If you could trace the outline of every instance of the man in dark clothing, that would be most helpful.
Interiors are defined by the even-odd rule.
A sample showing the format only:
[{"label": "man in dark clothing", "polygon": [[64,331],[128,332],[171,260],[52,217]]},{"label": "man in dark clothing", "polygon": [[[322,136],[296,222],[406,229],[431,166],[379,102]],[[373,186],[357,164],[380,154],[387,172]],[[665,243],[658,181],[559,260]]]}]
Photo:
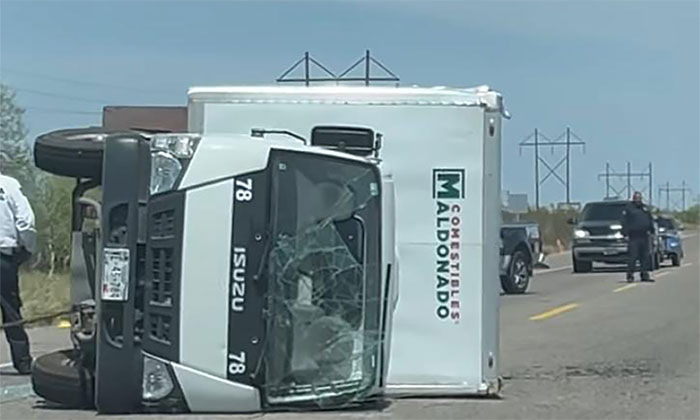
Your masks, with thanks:
[{"label": "man in dark clothing", "polygon": [[654,281],[649,277],[650,261],[650,234],[654,231],[653,219],[648,209],[642,202],[642,194],[636,191],[633,196],[633,201],[627,205],[623,213],[623,218],[622,222],[623,232],[628,238],[628,256],[627,281],[632,283],[636,262],[639,261],[641,271],[641,281]]}]

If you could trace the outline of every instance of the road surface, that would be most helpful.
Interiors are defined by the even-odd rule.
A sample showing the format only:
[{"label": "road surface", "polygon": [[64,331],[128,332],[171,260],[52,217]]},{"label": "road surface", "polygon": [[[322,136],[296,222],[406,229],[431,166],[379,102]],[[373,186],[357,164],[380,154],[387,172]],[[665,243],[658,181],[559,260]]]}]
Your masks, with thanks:
[{"label": "road surface", "polygon": [[[239,416],[196,416],[209,419],[244,419],[262,417],[269,419],[325,419],[348,418],[385,419],[462,419],[466,418],[513,419],[518,418],[653,419],[657,418],[700,419],[700,288],[700,275],[698,235],[685,239],[686,258],[680,268],[665,267],[655,273],[656,283],[624,283],[624,273],[607,268],[591,274],[572,274],[569,255],[552,256],[550,269],[538,272],[527,295],[501,297],[501,372],[505,380],[501,399],[403,399],[391,401],[383,410],[309,413],[285,413]],[[32,396],[28,378],[10,375],[11,368],[4,366],[0,371],[0,419],[74,419],[95,418],[94,412],[60,410],[45,408],[36,396]],[[66,331],[53,328],[39,328],[30,331],[36,354],[67,346]],[[1,347],[0,366],[8,362],[7,347]],[[133,419],[166,417],[168,416],[129,416]]]}]

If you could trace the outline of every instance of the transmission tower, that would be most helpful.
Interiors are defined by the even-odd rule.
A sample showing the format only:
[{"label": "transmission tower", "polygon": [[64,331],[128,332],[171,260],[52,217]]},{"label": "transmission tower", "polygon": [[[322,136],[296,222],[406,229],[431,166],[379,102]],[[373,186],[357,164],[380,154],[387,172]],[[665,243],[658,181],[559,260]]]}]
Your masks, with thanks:
[{"label": "transmission tower", "polygon": [[[633,189],[635,178],[648,180],[648,184],[638,190],[641,192],[648,192],[648,201],[651,206],[653,193],[653,169],[651,161],[646,171],[633,172],[631,164],[628,160],[626,164],[626,168],[625,172],[616,172],[612,167],[609,162],[606,163],[605,172],[598,175],[598,180],[605,178],[606,189],[605,198],[618,197],[625,197],[630,200],[635,189]],[[625,184],[621,187],[616,187],[617,184],[611,181],[618,179],[625,179]],[[610,196],[612,191],[615,196]]]},{"label": "transmission tower", "polygon": [[666,193],[666,210],[669,211],[671,210],[671,204],[670,197],[671,193],[681,193],[681,207],[682,211],[686,211],[686,193],[692,191],[686,185],[684,180],[681,187],[671,187],[669,182],[659,187],[659,201],[661,201],[662,193]]},{"label": "transmission tower", "polygon": [[[309,52],[305,52],[303,56],[282,74],[276,81],[278,83],[303,83],[307,86],[314,82],[333,82],[337,84],[344,82],[363,82],[365,86],[369,86],[373,82],[393,82],[398,85],[400,79],[396,75],[377,59],[371,55],[370,50],[366,50],[363,56],[343,72],[337,75],[311,56]],[[351,73],[364,64],[364,74],[361,76],[351,76]],[[371,75],[371,69],[373,65],[379,68],[384,73],[381,75]],[[299,68],[303,68],[304,73],[302,77],[294,77],[290,75]],[[322,76],[311,76],[311,71],[314,67],[322,71]]]},{"label": "transmission tower", "polygon": [[[566,204],[571,205],[571,146],[583,146],[585,151],[585,141],[578,137],[568,126],[565,131],[559,136],[553,140],[544,135],[541,131],[536,128],[533,133],[528,136],[519,143],[521,153],[523,147],[534,147],[535,191],[535,203],[536,209],[539,209],[540,203],[540,187],[552,176],[564,186],[566,191]],[[563,157],[555,165],[551,165],[541,156],[540,147],[551,147],[551,154],[556,147],[565,147],[565,152]],[[540,176],[540,163],[546,168],[546,174],[542,179]],[[561,177],[558,170],[565,163],[565,179]]]}]

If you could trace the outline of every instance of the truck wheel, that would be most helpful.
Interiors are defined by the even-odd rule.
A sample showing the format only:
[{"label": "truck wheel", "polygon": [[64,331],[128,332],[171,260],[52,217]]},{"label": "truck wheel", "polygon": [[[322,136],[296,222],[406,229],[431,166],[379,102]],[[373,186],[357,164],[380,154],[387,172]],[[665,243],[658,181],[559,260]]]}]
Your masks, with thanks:
[{"label": "truck wheel", "polygon": [[672,265],[676,267],[680,266],[681,262],[681,260],[679,254],[675,254],[675,253],[671,255],[671,257]]},{"label": "truck wheel", "polygon": [[88,128],[56,130],[39,136],[36,140],[34,147],[34,160],[37,167],[52,174],[75,178],[85,178],[100,179],[102,174],[102,163],[104,143],[104,138],[108,135],[123,132],[125,130],[109,130],[99,127],[92,127]]},{"label": "truck wheel", "polygon": [[587,273],[592,271],[592,262],[588,261],[580,261],[573,257],[573,269],[574,273]]},{"label": "truck wheel", "polygon": [[511,261],[507,275],[501,277],[501,283],[504,291],[509,294],[520,294],[525,293],[529,284],[530,274],[529,260],[523,251],[515,251],[511,259]]},{"label": "truck wheel", "polygon": [[91,373],[81,366],[78,352],[74,350],[63,350],[46,354],[37,358],[33,365],[31,377],[32,385],[35,393],[48,401],[59,404],[68,408],[90,408],[94,405],[93,392],[93,379]]}]

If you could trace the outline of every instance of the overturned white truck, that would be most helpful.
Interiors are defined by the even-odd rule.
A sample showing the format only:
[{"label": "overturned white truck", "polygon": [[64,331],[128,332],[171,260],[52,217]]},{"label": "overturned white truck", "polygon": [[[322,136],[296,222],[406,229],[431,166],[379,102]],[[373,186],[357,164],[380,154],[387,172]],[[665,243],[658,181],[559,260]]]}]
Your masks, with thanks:
[{"label": "overturned white truck", "polygon": [[[188,130],[206,135],[284,130],[313,138],[313,132],[321,127],[332,132],[334,127],[361,126],[380,133],[382,168],[392,173],[396,188],[396,228],[399,253],[399,301],[392,326],[388,389],[394,395],[480,395],[497,393],[500,389],[498,370],[499,342],[499,226],[501,221],[500,176],[501,120],[507,115],[500,94],[485,87],[469,89],[324,86],[320,87],[206,87],[189,89]],[[334,136],[322,138],[317,145],[351,152],[358,144],[351,134],[339,129]]]},{"label": "overturned white truck", "polygon": [[[187,113],[189,135],[154,134],[139,122],[113,131],[101,128],[52,132],[40,137],[35,144],[35,164],[48,172],[79,179],[73,195],[73,349],[46,355],[36,360],[32,380],[37,395],[68,406],[95,406],[100,413],[143,411],[244,412],[295,408],[344,407],[351,403],[373,401],[388,391],[394,395],[482,395],[498,393],[498,251],[500,212],[500,153],[501,119],[506,114],[499,94],[486,88],[459,90],[446,89],[351,87],[223,87],[190,89]],[[86,198],[86,190],[101,189],[101,201]],[[88,213],[98,221],[93,230],[86,229]]]}]

